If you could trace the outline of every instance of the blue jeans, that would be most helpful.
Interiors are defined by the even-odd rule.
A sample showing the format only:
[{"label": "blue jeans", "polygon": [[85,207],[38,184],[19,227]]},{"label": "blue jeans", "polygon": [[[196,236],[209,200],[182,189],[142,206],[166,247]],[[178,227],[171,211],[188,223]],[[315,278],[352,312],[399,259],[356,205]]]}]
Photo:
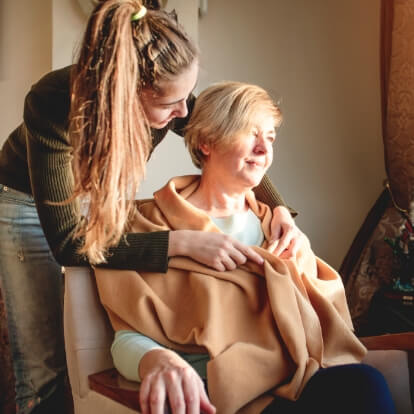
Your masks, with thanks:
[{"label": "blue jeans", "polygon": [[310,413],[327,414],[395,414],[395,407],[386,381],[382,374],[375,368],[365,364],[347,364],[321,369],[314,374],[306,385],[297,401],[291,401],[280,398],[276,398],[261,414],[306,414]]},{"label": "blue jeans", "polygon": [[17,414],[29,414],[38,404],[53,394],[63,381],[66,369],[63,334],[63,281],[61,268],[53,257],[41,227],[33,198],[29,195],[12,189],[0,184],[0,284],[6,307],[8,330],[15,381]]}]

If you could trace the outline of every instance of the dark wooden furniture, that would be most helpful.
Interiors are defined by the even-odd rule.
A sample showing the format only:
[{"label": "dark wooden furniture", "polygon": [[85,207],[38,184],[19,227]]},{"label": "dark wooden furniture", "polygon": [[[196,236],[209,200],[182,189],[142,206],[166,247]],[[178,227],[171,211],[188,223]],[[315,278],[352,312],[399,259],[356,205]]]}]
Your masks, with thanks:
[{"label": "dark wooden furniture", "polygon": [[122,377],[115,368],[107,370],[89,376],[89,385],[90,389],[122,404],[138,412],[140,411],[138,394],[139,390],[139,383],[129,381]]},{"label": "dark wooden furniture", "polygon": [[368,313],[368,318],[365,336],[375,336],[387,334],[394,334],[408,332],[414,332],[414,299],[412,294],[397,293],[391,290],[381,289],[373,297]]}]

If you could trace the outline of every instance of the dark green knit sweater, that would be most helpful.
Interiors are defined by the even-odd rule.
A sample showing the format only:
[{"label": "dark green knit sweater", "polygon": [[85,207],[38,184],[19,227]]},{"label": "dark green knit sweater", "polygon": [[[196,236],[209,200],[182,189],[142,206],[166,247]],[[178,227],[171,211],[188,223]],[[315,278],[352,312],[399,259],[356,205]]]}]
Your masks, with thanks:
[{"label": "dark green knit sweater", "polygon": [[[57,261],[63,266],[87,265],[87,260],[76,253],[81,241],[72,239],[79,217],[79,211],[77,202],[58,206],[47,204],[45,200],[60,201],[68,199],[73,189],[73,176],[71,166],[71,154],[72,150],[68,133],[68,117],[70,106],[70,66],[47,74],[34,85],[26,97],[23,123],[11,133],[0,152],[0,183],[22,192],[33,195],[46,238]],[[168,231],[151,233],[128,233],[118,246],[110,249],[105,267],[162,272],[166,272],[168,265]],[[266,176],[256,191],[258,198],[273,207],[285,203]],[[160,143],[170,129],[181,135],[188,118],[174,120],[162,130],[152,130],[154,147]],[[188,102],[190,114],[195,100],[191,97]]]}]

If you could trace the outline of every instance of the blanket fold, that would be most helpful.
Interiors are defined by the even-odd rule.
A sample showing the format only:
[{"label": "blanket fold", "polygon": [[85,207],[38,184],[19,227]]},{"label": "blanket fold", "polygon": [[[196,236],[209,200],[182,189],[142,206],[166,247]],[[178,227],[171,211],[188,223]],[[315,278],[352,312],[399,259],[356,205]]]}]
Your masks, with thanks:
[{"label": "blanket fold", "polygon": [[[302,247],[294,259],[284,260],[276,257],[266,250],[268,244],[266,240],[262,247],[255,248],[265,260],[264,266],[249,262],[233,271],[219,272],[185,257],[171,257],[167,274],[98,268],[94,269],[100,298],[108,314],[114,330],[135,330],[174,350],[197,353],[208,352],[211,358],[207,366],[208,387],[209,395],[219,414],[259,413],[272,394],[291,399],[297,399],[309,378],[321,367],[359,362],[367,351],[354,334],[341,279],[335,270],[313,254],[309,243]],[[167,185],[154,194],[154,200],[137,203],[137,211],[132,221],[130,230],[135,232],[186,229],[220,232],[207,214],[188,203],[185,199],[198,188],[199,175],[172,178]],[[265,239],[269,238],[272,213],[267,206],[255,200],[253,192],[249,192],[247,199],[249,206],[261,220]]]}]

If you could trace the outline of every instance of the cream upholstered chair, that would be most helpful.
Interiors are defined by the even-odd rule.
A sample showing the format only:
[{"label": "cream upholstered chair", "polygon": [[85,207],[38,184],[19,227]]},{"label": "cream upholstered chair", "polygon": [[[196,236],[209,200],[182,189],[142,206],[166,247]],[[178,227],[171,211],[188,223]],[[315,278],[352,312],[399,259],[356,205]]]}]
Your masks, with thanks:
[{"label": "cream upholstered chair", "polygon": [[110,353],[110,348],[113,338],[113,331],[105,312],[99,300],[94,276],[90,269],[85,267],[71,267],[65,269],[64,325],[65,337],[65,346],[69,378],[73,397],[75,414],[92,414],[96,413],[103,414],[137,414],[135,410],[129,408],[91,389],[89,385],[89,375],[114,367]]},{"label": "cream upholstered chair", "polygon": [[[129,408],[123,404],[128,404],[122,394],[127,389],[132,396],[138,401],[138,385],[133,386],[130,382],[126,381],[119,388],[115,387],[104,393],[112,398],[102,395],[102,389],[98,392],[91,388],[89,381],[89,375],[113,368],[110,348],[113,338],[113,331],[104,309],[99,300],[96,287],[95,278],[89,268],[75,267],[68,267],[65,272],[65,291],[64,310],[65,344],[69,375],[74,402],[75,414],[111,413],[122,414],[136,414],[138,410]],[[388,381],[397,409],[398,414],[413,414],[410,396],[410,385],[408,365],[408,352],[396,349],[380,350],[389,348],[386,343],[374,339],[382,337],[374,337],[364,341],[368,348],[380,349],[369,351],[364,361],[380,370]],[[407,340],[402,344],[400,349],[414,349],[414,332],[408,341],[413,343],[406,348]],[[123,378],[119,376],[115,380],[118,384]],[[390,348],[399,348],[398,344]]]}]

